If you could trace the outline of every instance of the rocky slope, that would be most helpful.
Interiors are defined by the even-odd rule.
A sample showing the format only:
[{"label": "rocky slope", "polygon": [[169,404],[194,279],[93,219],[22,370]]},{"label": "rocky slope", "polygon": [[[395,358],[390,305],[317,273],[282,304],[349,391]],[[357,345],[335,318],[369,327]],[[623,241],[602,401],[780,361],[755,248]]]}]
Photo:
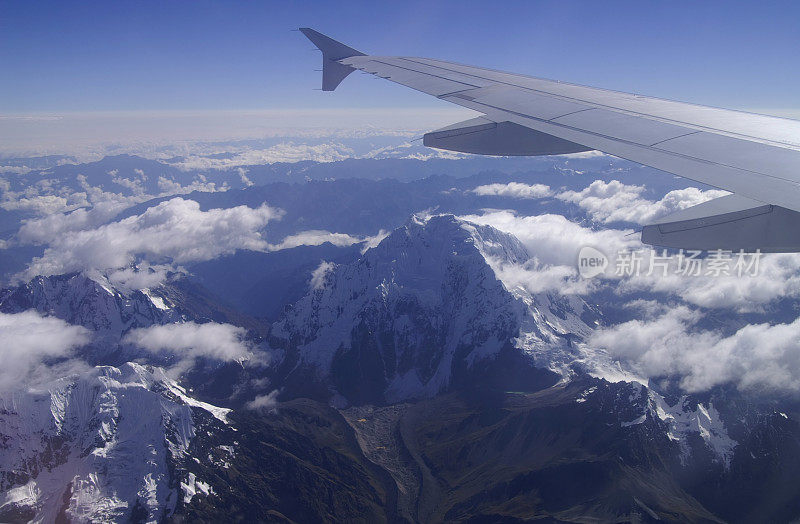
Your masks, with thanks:
[{"label": "rocky slope", "polygon": [[15,313],[33,309],[40,313],[62,319],[71,324],[84,326],[92,332],[92,343],[80,351],[80,356],[93,364],[120,364],[143,355],[119,346],[121,338],[132,329],[185,321],[205,322],[212,321],[241,325],[256,333],[261,332],[263,327],[259,322],[218,302],[206,291],[177,273],[171,274],[165,282],[144,289],[128,289],[114,285],[102,274],[87,275],[82,272],[44,277],[40,276],[18,286],[0,290],[0,313]]},{"label": "rocky slope", "polygon": [[191,442],[200,431],[204,434],[224,431],[228,411],[193,399],[178,384],[159,370],[129,363],[118,368],[109,366],[97,367],[34,389],[3,394],[0,400],[0,520],[45,522],[158,521],[170,516],[180,504],[198,494],[207,495],[211,490],[201,479],[187,473],[183,464],[192,458],[189,452]]}]

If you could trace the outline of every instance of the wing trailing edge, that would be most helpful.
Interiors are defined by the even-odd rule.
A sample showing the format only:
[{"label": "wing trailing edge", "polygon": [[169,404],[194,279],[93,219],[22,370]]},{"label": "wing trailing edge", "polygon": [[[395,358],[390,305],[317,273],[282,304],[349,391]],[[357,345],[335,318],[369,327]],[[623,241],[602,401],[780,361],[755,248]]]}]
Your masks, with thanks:
[{"label": "wing trailing edge", "polygon": [[795,211],[775,205],[765,204],[734,194],[714,199],[667,216],[654,223],[644,227],[642,231],[642,243],[662,247],[701,250],[724,250],[753,252],[759,250],[763,252],[800,252],[800,212]]},{"label": "wing trailing edge", "polygon": [[428,147],[453,151],[485,155],[506,156],[530,156],[555,155],[588,151],[590,148],[508,121],[496,122],[484,117],[478,117],[427,133],[423,137],[423,144]]}]

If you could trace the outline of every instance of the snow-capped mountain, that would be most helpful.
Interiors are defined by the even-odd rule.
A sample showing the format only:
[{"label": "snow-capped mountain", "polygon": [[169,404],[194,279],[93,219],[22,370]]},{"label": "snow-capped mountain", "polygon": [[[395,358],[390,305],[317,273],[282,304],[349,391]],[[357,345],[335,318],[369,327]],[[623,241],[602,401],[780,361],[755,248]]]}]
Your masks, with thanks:
[{"label": "snow-capped mountain", "polygon": [[519,265],[530,258],[523,245],[514,237],[490,227],[474,225],[451,216],[436,216],[424,219],[415,216],[352,264],[337,266],[323,264],[314,275],[309,294],[294,305],[284,318],[272,327],[273,345],[285,349],[285,361],[291,363],[293,373],[306,369],[329,381],[348,402],[395,401],[434,396],[471,372],[479,362],[494,361],[504,351],[531,355],[531,364],[555,370],[575,351],[573,343],[592,330],[581,318],[589,307],[580,299],[559,302],[551,295],[520,297],[508,291],[487,262],[487,256]]},{"label": "snow-capped mountain", "polygon": [[0,395],[0,521],[71,522],[158,521],[171,515],[178,504],[196,494],[208,494],[209,490],[202,480],[188,474],[181,465],[190,458],[187,453],[200,424],[203,435],[225,426],[228,410],[197,401],[187,395],[186,391],[160,369],[128,363],[118,367],[102,366],[35,388]]},{"label": "snow-capped mountain", "polygon": [[45,277],[39,276],[26,283],[0,291],[0,313],[16,313],[33,309],[44,315],[57,317],[71,324],[85,327],[93,333],[91,343],[80,351],[80,356],[93,364],[120,364],[143,355],[132,348],[120,346],[120,340],[129,330],[163,324],[189,321],[204,322],[211,321],[226,322],[254,328],[252,319],[218,304],[199,287],[187,281],[181,273],[171,274],[166,282],[142,289],[130,289],[112,284],[104,274],[71,273]]},{"label": "snow-capped mountain", "polygon": [[[34,389],[27,388],[0,396],[0,520],[203,521],[320,521],[333,519],[382,521],[505,520],[686,521],[756,520],[764,514],[779,522],[800,514],[800,488],[795,489],[790,477],[800,464],[800,431],[796,411],[750,400],[740,392],[721,390],[701,395],[684,395],[652,387],[588,341],[603,312],[575,295],[554,292],[532,293],[505,279],[502,269],[532,263],[530,255],[514,236],[447,215],[412,218],[358,258],[358,250],[338,264],[324,261],[308,276],[307,291],[269,330],[270,359],[262,366],[214,366],[185,373],[180,386],[158,369],[124,361],[143,355],[112,354],[124,334],[134,328],[177,322],[227,321],[254,330],[267,327],[224,307],[179,276],[140,291],[122,290],[103,275],[72,274],[43,278],[0,292],[0,311],[11,313],[32,309],[90,329],[94,335],[90,364],[105,364]],[[235,409],[217,408],[188,395]],[[759,494],[749,509],[748,493]]]},{"label": "snow-capped mountain", "polygon": [[39,276],[29,282],[4,291],[0,298],[0,310],[7,313],[13,313],[31,309],[60,318],[72,324],[81,325],[91,330],[100,344],[118,341],[122,334],[133,328],[180,320],[182,315],[174,306],[168,295],[170,289],[166,286],[158,286],[151,290],[122,290],[112,285],[102,276],[89,277],[82,272],[48,277]]},{"label": "snow-capped mountain", "polygon": [[[628,381],[628,395],[614,400],[613,412],[629,414],[618,423],[633,426],[650,420],[658,432],[677,445],[684,460],[692,454],[694,437],[699,436],[698,446],[710,452],[716,462],[728,465],[737,442],[731,438],[714,404],[687,398],[669,403],[658,393],[638,383],[635,376],[603,351],[587,346],[584,340],[601,314],[575,295],[562,296],[552,292],[533,294],[521,288],[508,286],[498,278],[493,266],[526,263],[530,257],[523,245],[512,235],[445,215],[426,218],[414,217],[353,263],[344,265],[322,264],[312,277],[310,293],[294,305],[272,329],[272,345],[283,350],[283,380],[290,390],[297,383],[321,382],[331,390],[334,404],[392,403],[432,397],[457,384],[469,383],[471,387],[487,386],[486,370],[498,365],[503,372],[503,389],[538,389],[583,376],[600,376],[616,381]],[[532,372],[515,381],[520,368],[549,373],[549,380]],[[579,403],[596,391],[588,388]]]}]

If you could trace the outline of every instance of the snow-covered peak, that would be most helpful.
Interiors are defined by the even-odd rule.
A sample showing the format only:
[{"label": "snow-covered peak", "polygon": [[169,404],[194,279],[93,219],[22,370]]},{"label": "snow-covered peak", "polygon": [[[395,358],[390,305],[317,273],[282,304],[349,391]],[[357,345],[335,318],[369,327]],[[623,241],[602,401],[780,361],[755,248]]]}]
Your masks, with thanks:
[{"label": "snow-covered peak", "polygon": [[87,276],[81,272],[47,277],[39,276],[26,283],[4,291],[0,297],[0,310],[7,312],[14,312],[31,309],[60,318],[74,324],[82,325],[94,331],[101,337],[119,338],[121,333],[133,327],[142,327],[161,322],[162,318],[171,315],[172,305],[165,286],[158,286],[152,289],[136,290],[125,290],[115,287],[102,275]]},{"label": "snow-covered peak", "polygon": [[60,379],[38,389],[5,394],[0,399],[0,489],[0,512],[22,514],[36,522],[53,522],[63,517],[76,522],[129,520],[135,507],[149,522],[160,520],[174,511],[178,498],[175,468],[184,457],[195,434],[195,418],[201,416],[211,420],[226,416],[226,410],[191,399],[181,387],[159,369],[128,363],[118,367],[100,366],[83,373]]},{"label": "snow-covered peak", "polygon": [[[590,330],[580,319],[581,311],[571,311],[572,304],[529,297],[528,303],[507,290],[487,261],[487,256],[511,264],[522,264],[530,258],[523,245],[514,237],[488,226],[478,226],[447,214],[426,218],[414,217],[353,263],[332,268],[316,281],[310,293],[298,302],[272,329],[276,344],[298,359],[301,367],[312,368],[317,375],[332,382],[336,390],[348,399],[382,399],[394,401],[435,395],[449,386],[457,369],[470,369],[479,361],[495,358],[503,347],[512,347],[518,338],[531,333],[535,340],[517,344],[524,353],[549,347],[569,348],[576,329],[582,334]],[[521,334],[523,324],[529,330]]]},{"label": "snow-covered peak", "polygon": [[[92,332],[92,341],[80,354],[92,364],[115,363],[120,361],[110,357],[118,351],[120,338],[131,329],[185,320],[185,312],[175,305],[176,290],[168,284],[141,290],[126,290],[115,287],[101,274],[90,276],[80,273],[44,277],[39,276],[26,283],[13,288],[0,291],[0,312],[15,313],[33,309],[45,315],[57,317],[71,324],[83,326]],[[135,358],[139,355],[127,355],[126,360]]]}]

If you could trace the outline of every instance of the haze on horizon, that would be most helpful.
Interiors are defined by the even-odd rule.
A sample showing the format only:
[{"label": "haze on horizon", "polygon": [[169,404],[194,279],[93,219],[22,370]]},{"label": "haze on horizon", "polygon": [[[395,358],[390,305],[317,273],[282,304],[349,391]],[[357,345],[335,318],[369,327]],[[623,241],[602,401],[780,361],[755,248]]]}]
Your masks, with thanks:
[{"label": "haze on horizon", "polygon": [[152,2],[137,6],[92,2],[69,6],[53,2],[30,4],[3,2],[0,49],[4,72],[0,85],[0,138],[2,155],[47,153],[112,143],[223,140],[330,133],[343,130],[414,133],[459,120],[470,113],[404,88],[355,75],[333,97],[314,89],[319,87],[319,53],[293,27],[312,26],[367,52],[439,58],[578,83],[722,107],[800,118],[800,105],[796,93],[800,72],[791,66],[800,40],[800,5],[787,1],[754,6],[746,3],[654,4],[643,11],[636,2],[605,3],[511,2],[502,9],[487,10],[480,4],[406,2],[402,7],[354,2],[343,8],[320,3],[195,3],[190,7]]}]

